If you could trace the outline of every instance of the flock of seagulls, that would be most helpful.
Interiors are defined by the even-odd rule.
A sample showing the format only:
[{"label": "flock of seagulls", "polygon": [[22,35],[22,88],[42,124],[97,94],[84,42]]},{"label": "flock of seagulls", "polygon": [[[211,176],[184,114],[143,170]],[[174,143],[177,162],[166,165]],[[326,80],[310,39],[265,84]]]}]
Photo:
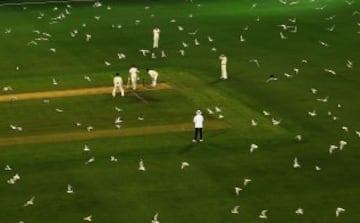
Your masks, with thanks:
[{"label": "flock of seagulls", "polygon": [[[177,23],[176,19],[171,19],[170,23],[176,23],[176,29],[180,32],[186,31],[187,35],[193,37],[192,42],[182,41],[179,45],[181,48],[176,51],[182,56],[185,56],[188,48],[194,46],[200,46],[202,42],[200,43],[199,29],[187,31],[185,26]],[[289,18],[287,24],[278,24],[280,39],[286,41],[290,41],[291,35],[295,35],[298,31],[297,18]],[[53,36],[49,33],[38,30],[33,30],[35,37],[27,42],[27,46],[37,46],[44,42],[51,42]],[[59,12],[57,16],[50,18],[48,22],[50,25],[58,23],[67,18],[71,13],[71,7],[68,3],[65,8],[61,11],[58,7],[54,7],[52,11]],[[328,149],[330,156],[336,151],[342,151],[349,143],[342,139],[336,144],[331,144]],[[220,119],[224,118],[222,110],[219,106],[206,108],[208,114]],[[239,196],[250,183],[253,179],[245,178],[242,185],[234,186],[235,195]],[[262,113],[265,117],[269,117],[273,126],[277,126],[281,124],[283,120],[272,117],[269,111],[263,109]],[[149,56],[153,59],[158,59],[157,53],[147,49],[139,49],[138,52],[145,57]],[[16,174],[6,181],[9,184],[15,184],[20,178],[20,174]],[[298,5],[300,1],[278,0],[282,5]],[[138,165],[138,171],[145,172],[147,169],[143,159],[140,159]],[[293,74],[287,73],[283,73],[287,79],[299,74],[300,68],[293,68]],[[86,33],[82,33],[85,42],[91,42],[93,38],[94,34]],[[268,214],[269,210],[263,209],[258,216],[261,219],[269,219]],[[23,207],[33,206],[35,202],[35,196],[32,196],[29,200],[24,203]],[[344,65],[349,69],[354,69],[354,60],[347,59]],[[335,216],[339,217],[345,212],[345,208],[341,207],[337,207],[335,211]],[[10,129],[19,132],[23,131],[23,127],[15,124],[10,124]],[[295,155],[292,166],[296,169],[301,168],[301,164]],[[78,37],[80,33],[79,29],[74,29],[69,32],[72,38]],[[232,214],[238,214],[241,212],[239,204],[230,209]],[[119,115],[114,122],[116,128],[120,128],[123,121]],[[184,160],[180,165],[180,169],[184,170],[190,167],[190,163]],[[260,69],[260,63],[258,58],[253,58],[248,61],[253,64]],[[329,43],[322,40],[318,40],[318,44],[326,48],[332,47]],[[155,213],[150,223],[160,223],[159,218],[159,213]],[[309,116],[314,118],[318,116],[317,109],[306,112]],[[333,24],[324,28],[325,31],[334,32],[337,26]],[[68,184],[66,190],[66,194],[75,194],[72,185]],[[335,76],[337,73],[334,69],[324,68],[323,71]],[[254,152],[260,147],[253,142],[250,146],[250,153]],[[124,52],[119,52],[116,57],[121,60],[128,58]],[[322,98],[316,98],[317,102],[328,103],[329,97],[327,96]],[[255,127],[261,124],[258,119],[252,119],[250,125]],[[243,34],[240,34],[239,41],[244,45],[248,41]],[[271,75],[266,81],[267,83],[279,80],[275,75]],[[94,163],[96,159],[93,155],[84,163],[87,165]],[[299,208],[295,210],[295,215],[304,215],[304,208]],[[88,215],[82,219],[89,222],[93,221],[93,215]],[[216,38],[207,35],[207,42],[214,43]],[[302,135],[298,134],[293,138],[298,142],[302,142]],[[12,28],[6,28],[3,34],[12,35]],[[40,12],[36,18],[40,20],[46,18],[45,14]],[[5,86],[2,90],[5,92],[14,90],[11,86]],[[59,81],[52,77],[52,85],[56,86],[59,85]],[[328,21],[335,21],[336,15],[324,18]],[[124,27],[119,24],[112,24],[112,28],[121,29]],[[317,95],[319,91],[315,88],[309,89],[313,95]],[[51,47],[47,50],[53,53],[58,53],[57,48]],[[326,9],[328,5],[324,5],[314,9],[322,11]],[[160,58],[167,58],[165,50],[161,50]],[[93,6],[95,8],[103,7],[100,2],[95,2]],[[331,116],[334,121],[339,119],[329,111],[327,116]],[[91,150],[89,146],[85,144],[83,150],[90,153]],[[118,162],[118,159],[114,156],[110,156],[110,162]],[[94,16],[94,21],[102,21],[102,16]],[[350,131],[349,127],[343,125],[341,129],[346,132]],[[111,62],[104,60],[104,66],[112,66]],[[142,20],[136,19],[134,25],[141,25]],[[7,165],[3,168],[7,171],[12,171],[11,166]],[[87,125],[86,130],[90,132],[95,128]],[[65,112],[63,109],[57,108],[54,110],[59,113]],[[258,8],[258,3],[253,3],[250,8]],[[91,82],[90,76],[83,76],[86,81]],[[250,27],[247,25],[241,29],[246,32]],[[315,165],[315,171],[321,171],[321,167]],[[355,134],[360,138],[360,131],[354,130]],[[212,44],[211,51],[217,51],[216,47]],[[115,110],[119,112],[124,110],[115,106]],[[305,64],[309,61],[304,58],[301,62]],[[355,1],[344,1],[350,5]],[[355,11],[353,15],[360,15],[359,11]],[[139,122],[145,119],[142,117],[138,117]],[[79,127],[83,125],[78,122],[75,126]],[[147,5],[144,10],[148,10],[151,8]],[[193,14],[189,14],[188,17],[193,19]],[[260,22],[260,18],[258,16],[255,21]],[[87,24],[83,23],[81,27],[87,27]],[[106,10],[112,10],[109,5]],[[21,69],[17,65],[16,70]],[[360,27],[360,22],[356,24]],[[340,103],[337,108],[341,108]],[[202,6],[199,3],[198,7]]]}]

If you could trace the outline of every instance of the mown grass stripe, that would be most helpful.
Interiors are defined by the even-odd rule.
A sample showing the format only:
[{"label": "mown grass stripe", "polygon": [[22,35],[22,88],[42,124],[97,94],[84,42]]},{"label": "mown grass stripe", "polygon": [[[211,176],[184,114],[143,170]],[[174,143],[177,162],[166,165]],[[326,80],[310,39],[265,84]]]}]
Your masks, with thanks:
[{"label": "mown grass stripe", "polygon": [[[171,133],[193,131],[193,123],[180,123],[178,124],[151,126],[138,127],[130,128],[116,129],[96,130],[88,132],[79,132],[57,133],[52,134],[17,137],[1,138],[0,141],[0,146],[32,144],[45,143],[74,141],[94,139],[101,138],[122,137],[131,136],[148,135],[166,133]],[[214,120],[206,122],[205,129],[210,130],[225,129],[230,127],[226,123],[218,120]]]}]

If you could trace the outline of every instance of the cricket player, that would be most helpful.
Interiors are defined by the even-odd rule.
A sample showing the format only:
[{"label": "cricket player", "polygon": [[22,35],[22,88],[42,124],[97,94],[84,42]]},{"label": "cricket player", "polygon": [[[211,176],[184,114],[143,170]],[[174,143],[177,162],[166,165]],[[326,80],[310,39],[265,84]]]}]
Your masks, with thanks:
[{"label": "cricket player", "polygon": [[153,48],[158,48],[160,35],[160,29],[156,27],[153,29]]},{"label": "cricket player", "polygon": [[137,84],[137,80],[139,79],[138,74],[140,73],[138,69],[135,65],[132,65],[130,69],[129,70],[129,77],[128,81],[130,80],[132,87],[133,90],[136,90]]},{"label": "cricket player", "polygon": [[195,127],[195,132],[193,142],[196,143],[197,141],[198,135],[199,133],[199,141],[202,142],[203,142],[203,138],[202,133],[204,118],[200,110],[198,110],[197,109],[196,114],[193,119],[193,120]]},{"label": "cricket player", "polygon": [[221,63],[221,75],[220,79],[224,79],[225,81],[228,77],[227,76],[227,67],[226,69],[227,64],[227,60],[228,60],[226,56],[223,54],[221,54],[219,58]]},{"label": "cricket player", "polygon": [[147,72],[150,76],[152,80],[152,82],[151,86],[154,87],[157,85],[157,79],[159,75],[157,71],[153,70],[150,70],[148,67],[146,70]]},{"label": "cricket player", "polygon": [[116,91],[119,90],[120,90],[121,94],[121,96],[124,96],[123,81],[119,73],[116,73],[115,77],[113,79],[114,89],[113,87],[112,96],[115,97],[116,95]]}]

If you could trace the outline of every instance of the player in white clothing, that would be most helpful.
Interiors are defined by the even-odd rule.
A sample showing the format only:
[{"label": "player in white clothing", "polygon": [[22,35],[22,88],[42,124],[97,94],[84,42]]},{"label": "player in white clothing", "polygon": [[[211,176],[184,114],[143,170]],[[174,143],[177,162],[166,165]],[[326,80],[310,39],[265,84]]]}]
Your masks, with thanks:
[{"label": "player in white clothing", "polygon": [[118,74],[120,73],[116,73],[116,75],[113,79],[114,89],[113,87],[112,96],[115,97],[116,95],[116,91],[119,90],[120,90],[121,94],[121,96],[124,96],[123,81],[120,75]]},{"label": "player in white clothing", "polygon": [[159,28],[155,27],[153,30],[153,48],[158,48],[159,46],[160,30]]},{"label": "player in white clothing", "polygon": [[193,120],[195,127],[195,132],[193,142],[195,143],[197,141],[198,135],[199,133],[199,141],[202,142],[203,142],[203,138],[202,133],[204,117],[202,115],[201,111],[197,109],[196,114],[193,119]]},{"label": "player in white clothing", "polygon": [[226,56],[223,54],[221,54],[219,58],[221,62],[221,75],[220,79],[222,79],[226,80],[228,78],[227,73],[227,60],[228,60]]},{"label": "player in white clothing", "polygon": [[146,70],[147,72],[150,76],[152,80],[152,82],[151,86],[154,87],[157,85],[157,80],[159,75],[157,71],[153,70],[150,70],[148,67]]},{"label": "player in white clothing", "polygon": [[136,90],[137,82],[138,78],[139,80],[138,74],[140,73],[138,69],[135,65],[131,65],[133,66],[129,69],[129,79],[127,79],[131,81],[132,89],[135,90]]}]

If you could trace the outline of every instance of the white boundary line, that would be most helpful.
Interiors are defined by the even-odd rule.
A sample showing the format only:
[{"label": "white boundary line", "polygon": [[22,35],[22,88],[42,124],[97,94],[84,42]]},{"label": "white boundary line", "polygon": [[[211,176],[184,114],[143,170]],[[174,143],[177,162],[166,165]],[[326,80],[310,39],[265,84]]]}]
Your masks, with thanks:
[{"label": "white boundary line", "polygon": [[28,2],[8,3],[4,3],[0,4],[0,8],[2,6],[13,6],[30,5],[49,4],[64,3],[81,2],[95,2],[95,0],[62,0],[60,1],[40,1]]}]

